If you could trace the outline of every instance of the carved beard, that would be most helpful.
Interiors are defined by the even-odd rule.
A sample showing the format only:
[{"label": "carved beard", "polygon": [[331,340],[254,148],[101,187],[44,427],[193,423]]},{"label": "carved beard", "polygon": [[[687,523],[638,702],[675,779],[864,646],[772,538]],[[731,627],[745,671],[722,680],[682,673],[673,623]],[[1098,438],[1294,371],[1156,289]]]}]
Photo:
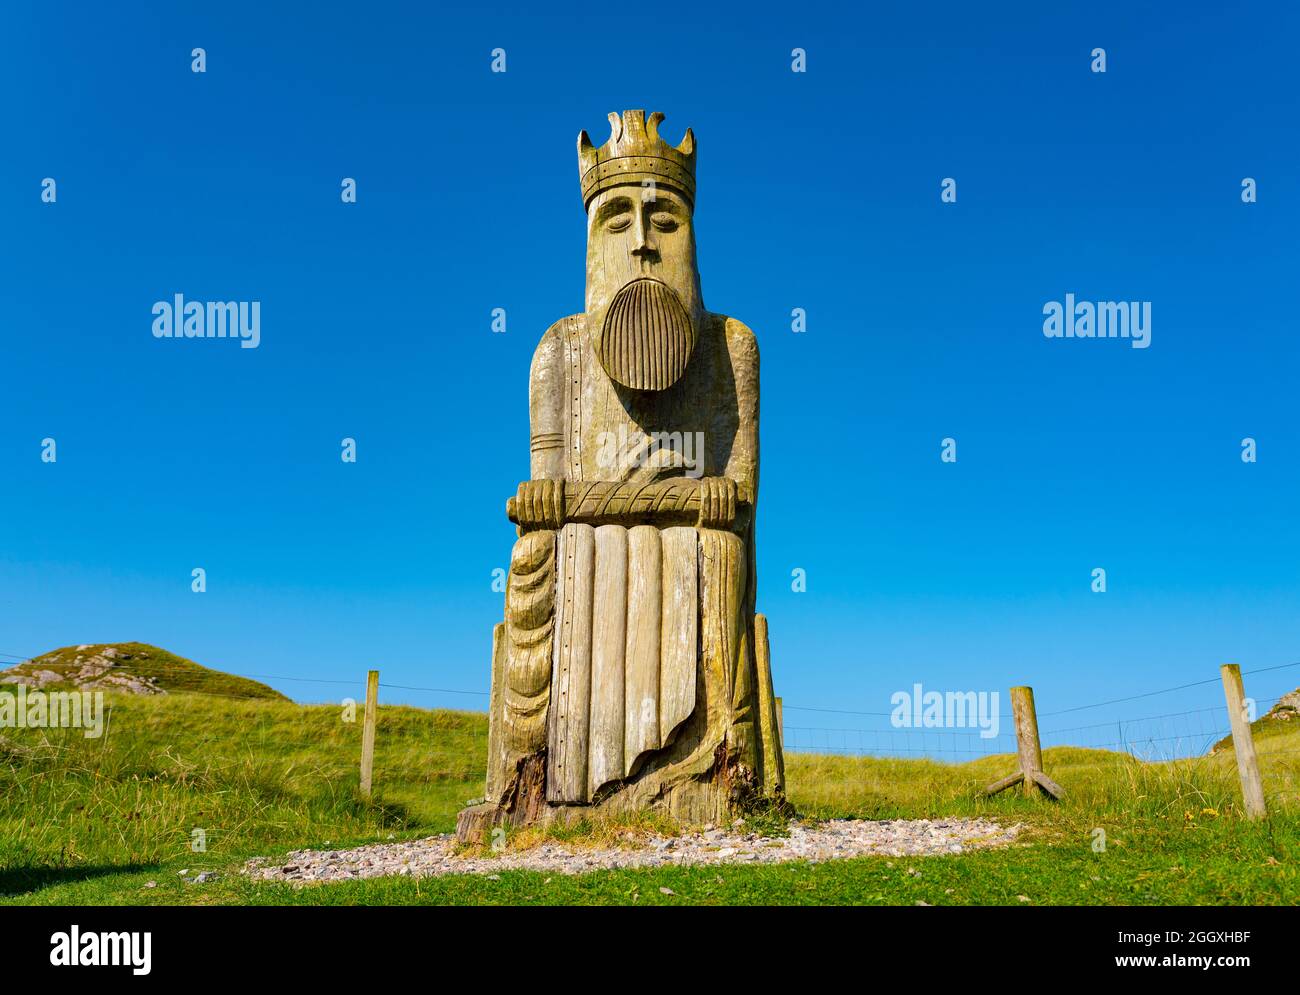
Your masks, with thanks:
[{"label": "carved beard", "polygon": [[676,383],[684,373],[697,341],[697,330],[678,294],[663,282],[650,278],[641,278],[631,281],[618,291],[607,311],[596,347],[597,355],[606,373],[623,387],[644,391],[662,391]]}]

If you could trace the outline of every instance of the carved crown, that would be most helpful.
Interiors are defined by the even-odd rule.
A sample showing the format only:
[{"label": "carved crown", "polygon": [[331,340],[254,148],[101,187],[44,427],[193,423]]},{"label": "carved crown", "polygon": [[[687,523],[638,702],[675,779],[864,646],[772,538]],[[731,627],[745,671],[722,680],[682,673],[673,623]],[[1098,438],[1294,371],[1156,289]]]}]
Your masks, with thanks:
[{"label": "carved crown", "polygon": [[629,184],[639,185],[646,180],[665,183],[680,191],[694,208],[696,150],[693,132],[688,128],[682,141],[677,147],[670,146],[659,137],[658,126],[665,116],[655,111],[647,119],[643,110],[627,110],[621,116],[616,112],[609,113],[611,136],[605,145],[599,148],[593,146],[585,130],[577,137],[580,177],[584,208],[589,207],[593,198],[603,190],[616,185]]}]

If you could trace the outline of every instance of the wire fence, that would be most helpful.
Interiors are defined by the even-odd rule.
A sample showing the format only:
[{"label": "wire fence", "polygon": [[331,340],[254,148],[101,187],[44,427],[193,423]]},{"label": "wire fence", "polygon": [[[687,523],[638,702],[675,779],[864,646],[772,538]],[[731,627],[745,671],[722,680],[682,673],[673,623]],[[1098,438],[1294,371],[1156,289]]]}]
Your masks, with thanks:
[{"label": "wire fence", "polygon": [[[1057,725],[1048,721],[1039,732],[1043,748],[1072,747],[1123,752],[1143,761],[1156,762],[1206,756],[1231,735],[1230,718],[1216,677],[1161,689],[1041,712],[1039,721],[1059,717]],[[994,706],[976,722],[972,714],[961,727],[951,728],[950,716],[936,717],[936,725],[900,723],[898,710],[876,711],[784,703],[783,710],[810,717],[784,723],[781,732],[784,752],[838,756],[925,757],[954,763],[1017,752],[1017,738],[1000,697],[993,697]],[[230,675],[251,680],[334,688],[329,707],[355,708],[359,726],[366,679],[312,678],[260,673]],[[1119,706],[1194,690],[1199,707],[1137,715],[1114,711]],[[453,696],[487,706],[488,691],[381,682],[378,688],[410,695]],[[465,728],[454,755],[486,756],[486,729],[482,725]],[[1270,697],[1254,697],[1255,716],[1261,716],[1294,688],[1270,687]],[[1243,676],[1277,675],[1300,668],[1300,662],[1244,671]],[[1091,722],[1072,722],[1065,716],[1109,708],[1114,714]],[[386,723],[385,737],[427,738],[427,732],[403,732],[401,723]],[[197,689],[185,691],[209,697],[248,701],[247,695]],[[41,657],[0,651],[0,659],[24,665]],[[393,716],[400,707],[422,707],[406,701],[382,704],[383,714]],[[851,725],[817,724],[819,715],[852,721]],[[283,737],[289,732],[281,722],[263,734]],[[174,669],[152,660],[145,669],[155,673]],[[304,738],[301,745],[307,750],[320,739]],[[430,759],[452,759],[453,753],[430,755]],[[176,667],[175,671],[193,675],[193,669]]]},{"label": "wire fence", "polygon": [[[85,808],[133,819],[143,800],[166,799],[163,831],[198,855],[246,845],[253,810],[261,833],[285,833],[296,842],[327,822],[343,837],[372,822],[380,833],[456,823],[488,796],[489,726],[483,713],[489,692],[374,681],[380,691],[367,715],[368,678],[302,677],[258,673],[229,676],[325,689],[330,701],[309,706],[205,688],[185,688],[184,694],[221,703],[207,709],[153,695],[137,700],[105,698],[103,737],[88,740],[71,728],[12,737],[0,726],[0,769],[7,773],[1,800],[13,810],[54,812],[44,828],[28,820],[26,831],[47,843]],[[784,798],[810,818],[944,818],[954,813],[1021,815],[1041,794],[1079,800],[1061,818],[1096,812],[1097,822],[1119,811],[1147,821],[1173,818],[1184,829],[1203,818],[1287,816],[1300,806],[1300,748],[1285,748],[1300,737],[1273,738],[1256,763],[1250,735],[1228,710],[1230,666],[1218,677],[1086,704],[1047,709],[1031,724],[1033,747],[1027,754],[1020,732],[1034,710],[1032,690],[1019,687],[986,702],[1013,700],[1007,708],[976,709],[975,728],[928,728],[915,710],[904,725],[898,712],[778,703],[785,760]],[[1292,690],[1285,678],[1300,676],[1298,662],[1244,673],[1270,696],[1253,698],[1249,719],[1261,716]],[[193,679],[195,669],[151,661],[142,671]],[[1111,753],[1040,755],[1042,747],[1072,747]],[[411,701],[445,704],[450,696],[461,708],[422,708]],[[1149,712],[1132,714],[1137,702],[1153,704]],[[999,793],[1019,786],[1017,801]],[[0,659],[34,660],[0,651]],[[1205,759],[1221,744],[1223,756]]]}]

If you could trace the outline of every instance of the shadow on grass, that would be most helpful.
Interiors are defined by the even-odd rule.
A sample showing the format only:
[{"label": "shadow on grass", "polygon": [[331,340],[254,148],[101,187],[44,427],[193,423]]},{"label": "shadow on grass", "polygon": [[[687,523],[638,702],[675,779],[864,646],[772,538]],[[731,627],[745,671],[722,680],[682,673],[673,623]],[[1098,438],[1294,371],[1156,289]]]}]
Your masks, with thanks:
[{"label": "shadow on grass", "polygon": [[14,897],[54,885],[79,882],[109,875],[126,874],[141,871],[156,865],[138,864],[119,864],[115,865],[90,865],[71,867],[35,867],[0,869],[0,896]]},{"label": "shadow on grass", "polygon": [[418,827],[421,823],[410,810],[409,806],[403,802],[377,797],[371,800],[357,799],[354,809],[358,816],[368,815],[376,820],[379,826],[385,829],[399,829],[404,830]]}]

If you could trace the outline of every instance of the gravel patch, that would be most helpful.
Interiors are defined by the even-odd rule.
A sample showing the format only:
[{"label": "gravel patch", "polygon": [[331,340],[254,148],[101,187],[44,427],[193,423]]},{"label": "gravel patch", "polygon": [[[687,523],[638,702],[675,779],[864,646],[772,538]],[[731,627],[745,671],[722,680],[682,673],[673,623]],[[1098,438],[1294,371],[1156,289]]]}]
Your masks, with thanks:
[{"label": "gravel patch", "polygon": [[813,824],[792,823],[789,837],[771,838],[745,832],[743,824],[727,829],[710,828],[676,837],[642,837],[618,847],[573,847],[553,841],[525,850],[458,854],[454,834],[413,841],[373,844],[347,850],[303,850],[291,852],[285,864],[269,864],[266,857],[250,860],[242,871],[252,879],[298,883],[349,880],[393,875],[419,877],[455,874],[484,874],[495,880],[497,872],[519,869],[575,875],[605,869],[703,865],[768,864],[792,861],[816,862],[870,855],[901,857],[951,855],[1010,843],[1023,826],[1004,826],[984,818],[955,818],[931,820],[834,820]]}]

